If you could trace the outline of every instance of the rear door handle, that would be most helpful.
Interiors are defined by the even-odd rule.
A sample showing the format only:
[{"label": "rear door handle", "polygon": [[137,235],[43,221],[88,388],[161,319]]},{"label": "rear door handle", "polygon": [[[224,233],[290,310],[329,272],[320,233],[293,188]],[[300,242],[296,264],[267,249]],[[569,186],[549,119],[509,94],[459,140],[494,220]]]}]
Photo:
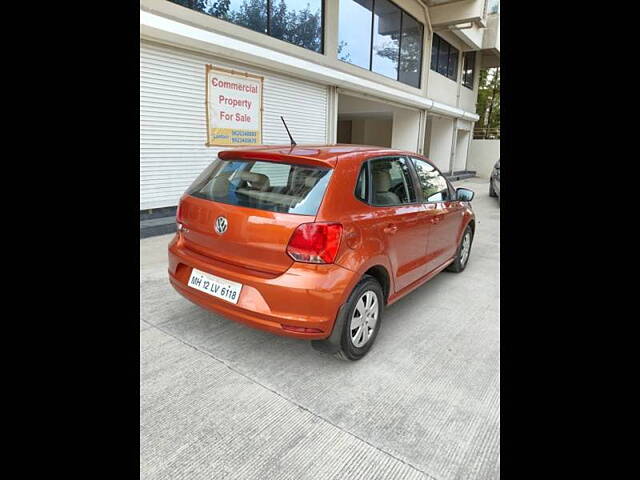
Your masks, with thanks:
[{"label": "rear door handle", "polygon": [[392,224],[383,228],[384,233],[389,234],[393,234],[397,232],[398,228],[398,227]]},{"label": "rear door handle", "polygon": [[432,224],[436,224],[440,222],[442,218],[442,215],[435,215],[431,217],[431,222]]}]

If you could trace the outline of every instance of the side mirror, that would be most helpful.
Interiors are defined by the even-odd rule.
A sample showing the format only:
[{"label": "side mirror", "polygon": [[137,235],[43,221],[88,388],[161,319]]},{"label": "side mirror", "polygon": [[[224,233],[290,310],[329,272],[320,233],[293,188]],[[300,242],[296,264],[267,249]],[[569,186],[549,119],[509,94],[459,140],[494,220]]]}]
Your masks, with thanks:
[{"label": "side mirror", "polygon": [[468,202],[472,201],[472,200],[474,196],[474,192],[472,190],[465,188],[461,187],[456,189],[456,199],[459,201],[463,201]]}]

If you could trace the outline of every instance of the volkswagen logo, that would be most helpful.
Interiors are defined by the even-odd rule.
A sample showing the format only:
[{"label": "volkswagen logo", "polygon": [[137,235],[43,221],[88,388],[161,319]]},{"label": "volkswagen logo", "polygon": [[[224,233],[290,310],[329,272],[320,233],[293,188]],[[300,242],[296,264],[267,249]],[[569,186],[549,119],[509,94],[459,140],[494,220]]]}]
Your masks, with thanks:
[{"label": "volkswagen logo", "polygon": [[227,229],[228,225],[227,219],[222,216],[220,216],[216,219],[215,224],[215,229],[216,233],[220,234],[220,235],[225,233]]}]

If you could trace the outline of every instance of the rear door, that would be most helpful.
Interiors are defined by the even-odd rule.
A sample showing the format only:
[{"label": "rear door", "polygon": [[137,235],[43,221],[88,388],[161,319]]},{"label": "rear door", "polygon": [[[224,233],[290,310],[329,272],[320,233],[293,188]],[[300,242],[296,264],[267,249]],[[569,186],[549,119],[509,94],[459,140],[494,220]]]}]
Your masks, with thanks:
[{"label": "rear door", "polygon": [[426,215],[431,226],[427,245],[426,262],[427,273],[439,267],[445,262],[455,255],[457,247],[457,238],[462,224],[464,209],[455,199],[455,190],[438,170],[428,162],[416,157],[412,157],[416,173],[419,180]]},{"label": "rear door", "polygon": [[302,223],[313,222],[332,173],[332,168],[275,162],[244,160],[216,160],[189,188],[181,200],[178,220],[184,227],[185,247],[201,255],[254,270],[272,274],[282,273],[288,269],[293,261],[285,251],[294,229]]}]

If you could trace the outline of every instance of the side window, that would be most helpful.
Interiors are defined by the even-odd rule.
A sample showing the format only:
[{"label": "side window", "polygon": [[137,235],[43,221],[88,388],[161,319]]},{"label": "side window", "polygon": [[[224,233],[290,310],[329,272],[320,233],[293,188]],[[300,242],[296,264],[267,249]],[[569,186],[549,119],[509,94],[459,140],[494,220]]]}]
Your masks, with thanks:
[{"label": "side window", "polygon": [[450,201],[452,200],[448,184],[445,178],[432,166],[428,163],[420,159],[412,158],[415,166],[416,173],[418,177],[423,195],[423,200],[426,202],[433,202]]},{"label": "side window", "polygon": [[415,190],[411,180],[411,175],[409,169],[408,160],[404,158],[383,158],[381,159],[375,159],[370,161],[373,191],[373,204],[379,206],[388,206],[412,203],[416,202]]},{"label": "side window", "polygon": [[368,203],[368,183],[367,162],[364,162],[361,168],[356,185],[355,196],[362,201]]}]

